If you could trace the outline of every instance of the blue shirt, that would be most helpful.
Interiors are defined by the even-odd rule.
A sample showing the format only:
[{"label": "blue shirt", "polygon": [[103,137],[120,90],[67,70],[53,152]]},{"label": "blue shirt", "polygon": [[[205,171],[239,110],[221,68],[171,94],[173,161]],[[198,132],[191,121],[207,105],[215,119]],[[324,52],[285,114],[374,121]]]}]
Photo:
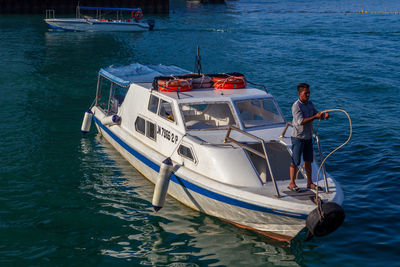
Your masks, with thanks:
[{"label": "blue shirt", "polygon": [[292,133],[292,137],[298,138],[301,139],[312,139],[313,129],[313,123],[312,121],[306,124],[302,125],[301,124],[302,121],[306,118],[312,117],[313,116],[318,113],[313,104],[310,100],[306,104],[302,102],[298,99],[292,106],[292,111],[293,119],[292,124],[293,128]]}]

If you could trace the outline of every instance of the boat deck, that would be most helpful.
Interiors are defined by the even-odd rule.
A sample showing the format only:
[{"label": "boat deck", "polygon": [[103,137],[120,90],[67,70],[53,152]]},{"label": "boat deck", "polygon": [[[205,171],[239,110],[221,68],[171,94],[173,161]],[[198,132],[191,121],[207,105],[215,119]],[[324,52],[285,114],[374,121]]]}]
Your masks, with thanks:
[{"label": "boat deck", "polygon": [[[306,180],[304,179],[299,179],[295,182],[300,189],[300,192],[295,192],[288,189],[288,186],[290,182],[289,180],[283,180],[277,181],[277,185],[281,198],[276,198],[283,201],[294,202],[304,204],[313,204],[311,197],[315,196],[315,190],[307,189]],[[276,192],[272,182],[270,181],[263,185],[263,187],[255,188],[246,188],[245,190],[249,192],[264,196],[274,197],[276,196]],[[329,192],[327,193],[319,191],[319,197],[324,201],[332,200],[336,192],[335,186],[332,180],[328,179]],[[324,189],[323,180],[318,181],[318,185]]]}]

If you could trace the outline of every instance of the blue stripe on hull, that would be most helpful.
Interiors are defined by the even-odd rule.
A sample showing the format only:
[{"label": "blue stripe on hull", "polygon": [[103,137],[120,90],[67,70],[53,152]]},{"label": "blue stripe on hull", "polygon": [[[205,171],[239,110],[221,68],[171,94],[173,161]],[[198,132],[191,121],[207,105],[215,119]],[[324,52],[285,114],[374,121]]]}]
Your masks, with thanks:
[{"label": "blue stripe on hull", "polygon": [[[303,214],[295,213],[268,208],[256,205],[239,200],[228,197],[209,190],[198,186],[182,178],[177,176],[173,173],[171,176],[171,181],[184,187],[192,191],[205,196],[212,199],[231,205],[255,211],[263,212],[277,215],[295,218],[300,219],[306,219],[307,215]],[[155,171],[159,173],[160,166],[155,163],[138,152],[128,145],[111,131],[104,125],[93,115],[94,122],[102,129],[122,147],[136,158],[141,161]]]},{"label": "blue stripe on hull", "polygon": [[64,28],[57,26],[53,26],[55,25],[48,24],[49,28],[53,29],[54,30],[70,31],[75,31],[73,30]]}]

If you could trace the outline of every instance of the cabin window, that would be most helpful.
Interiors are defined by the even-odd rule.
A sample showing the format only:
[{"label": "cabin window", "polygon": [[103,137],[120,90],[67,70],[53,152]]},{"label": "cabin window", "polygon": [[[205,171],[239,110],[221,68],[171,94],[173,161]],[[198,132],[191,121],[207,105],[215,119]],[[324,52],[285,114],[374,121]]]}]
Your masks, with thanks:
[{"label": "cabin window", "polygon": [[114,89],[112,97],[112,101],[114,102],[115,106],[116,107],[120,106],[123,102],[127,93],[127,92],[129,89],[129,87],[123,87],[116,84],[115,83],[113,87]]},{"label": "cabin window", "polygon": [[135,127],[136,131],[144,135],[145,133],[146,122],[143,118],[139,117],[138,116],[135,122]]},{"label": "cabin window", "polygon": [[152,112],[157,114],[158,105],[159,101],[159,98],[157,96],[153,95],[151,95],[150,98],[148,108],[148,110]]},{"label": "cabin window", "polygon": [[159,115],[164,118],[170,121],[175,122],[174,117],[172,109],[171,103],[168,102],[164,100],[161,100],[160,108],[159,111]]},{"label": "cabin window", "polygon": [[225,103],[199,103],[181,104],[181,108],[184,118],[187,130],[221,129],[225,129],[232,125],[236,125],[236,123],[229,103]]},{"label": "cabin window", "polygon": [[129,87],[121,86],[101,76],[100,76],[98,81],[98,85],[96,102],[97,106],[101,108],[105,113],[109,115],[118,113],[119,106],[122,104],[129,89]]},{"label": "cabin window", "polygon": [[280,112],[275,102],[272,98],[264,98],[260,99],[256,99],[244,100],[236,101],[235,103],[238,109],[239,115],[246,129],[247,128],[262,126],[267,126],[271,125],[284,123],[285,121]]},{"label": "cabin window", "polygon": [[146,136],[150,138],[151,139],[156,140],[156,128],[155,124],[149,121],[146,121]]},{"label": "cabin window", "polygon": [[184,145],[180,145],[178,149],[178,154],[194,162],[195,162],[195,161],[191,148],[188,147]]}]

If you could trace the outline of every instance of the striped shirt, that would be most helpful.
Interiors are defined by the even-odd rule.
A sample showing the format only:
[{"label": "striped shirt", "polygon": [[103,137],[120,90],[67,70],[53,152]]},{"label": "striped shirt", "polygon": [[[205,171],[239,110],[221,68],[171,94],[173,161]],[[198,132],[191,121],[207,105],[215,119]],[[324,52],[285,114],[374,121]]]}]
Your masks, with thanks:
[{"label": "striped shirt", "polygon": [[292,137],[298,138],[301,139],[312,139],[313,129],[313,123],[312,121],[306,124],[302,125],[301,124],[302,121],[306,118],[308,118],[313,116],[318,112],[311,101],[308,101],[306,104],[302,102],[298,99],[292,106],[292,111],[293,119],[292,124],[293,128],[292,133]]}]

